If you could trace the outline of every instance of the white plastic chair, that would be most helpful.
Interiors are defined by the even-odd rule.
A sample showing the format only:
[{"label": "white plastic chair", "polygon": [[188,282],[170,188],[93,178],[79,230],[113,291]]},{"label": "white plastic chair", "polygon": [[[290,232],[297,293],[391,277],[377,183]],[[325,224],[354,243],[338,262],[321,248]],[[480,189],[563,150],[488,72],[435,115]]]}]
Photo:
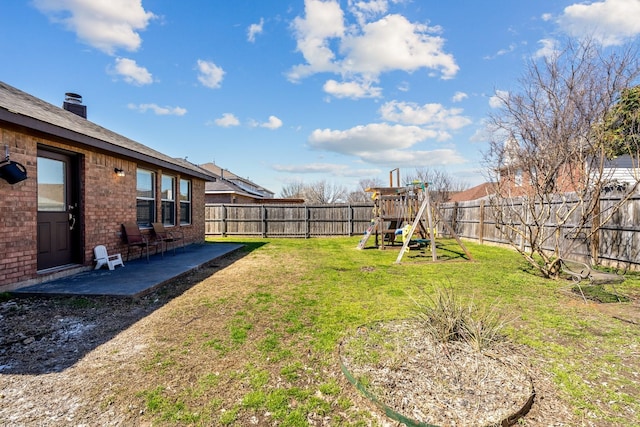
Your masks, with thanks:
[{"label": "white plastic chair", "polygon": [[106,264],[110,270],[114,270],[116,266],[120,265],[124,268],[124,265],[120,254],[108,255],[106,247],[103,245],[99,245],[94,248],[94,252],[96,264],[95,270],[99,269]]}]

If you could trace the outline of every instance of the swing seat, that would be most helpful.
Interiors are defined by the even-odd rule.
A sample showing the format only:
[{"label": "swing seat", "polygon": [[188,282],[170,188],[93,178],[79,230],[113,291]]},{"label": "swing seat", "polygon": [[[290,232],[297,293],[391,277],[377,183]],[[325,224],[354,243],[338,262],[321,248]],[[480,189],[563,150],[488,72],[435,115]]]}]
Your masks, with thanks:
[{"label": "swing seat", "polygon": [[408,248],[412,250],[417,250],[422,249],[428,247],[430,243],[430,239],[411,239],[409,243],[409,244]]}]

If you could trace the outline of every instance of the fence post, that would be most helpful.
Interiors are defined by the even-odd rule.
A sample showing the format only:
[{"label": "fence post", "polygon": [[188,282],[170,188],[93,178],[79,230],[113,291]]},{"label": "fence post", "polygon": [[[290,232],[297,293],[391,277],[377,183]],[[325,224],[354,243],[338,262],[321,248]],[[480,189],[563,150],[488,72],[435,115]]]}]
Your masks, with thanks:
[{"label": "fence post", "polygon": [[484,199],[480,201],[479,226],[478,233],[479,243],[483,245],[484,231],[485,209],[485,201]]},{"label": "fence post", "polygon": [[[526,241],[525,237],[527,228],[530,220],[529,216],[531,209],[535,209],[535,207],[530,207],[528,198],[524,195],[521,200],[523,213],[521,216],[523,218],[521,226],[520,247],[521,251],[525,252],[524,251],[526,247]],[[551,210],[551,205],[550,208]]]},{"label": "fence post", "polygon": [[305,205],[305,225],[306,223],[305,230],[305,238],[309,238],[310,236],[310,213],[310,209],[308,205]]},{"label": "fence post", "polygon": [[457,222],[458,210],[458,206],[459,206],[458,202],[454,202],[454,204],[452,208],[452,228],[457,235],[458,233]]},{"label": "fence post", "polygon": [[265,205],[261,205],[261,221],[262,233],[262,237],[265,238],[267,237],[267,214],[266,207]]},{"label": "fence post", "polygon": [[222,235],[223,237],[227,237],[227,210],[226,205],[222,204],[222,220],[221,229]]},{"label": "fence post", "polygon": [[600,236],[601,230],[599,226],[601,219],[600,220],[601,208],[601,198],[599,197],[594,207],[594,210],[592,218],[591,231],[592,233],[590,241],[591,251],[590,255],[593,263],[599,266],[600,250]]},{"label": "fence post", "polygon": [[348,228],[347,235],[349,236],[353,236],[354,232],[354,221],[353,223],[354,215],[353,208],[350,203],[347,207],[348,209]]}]

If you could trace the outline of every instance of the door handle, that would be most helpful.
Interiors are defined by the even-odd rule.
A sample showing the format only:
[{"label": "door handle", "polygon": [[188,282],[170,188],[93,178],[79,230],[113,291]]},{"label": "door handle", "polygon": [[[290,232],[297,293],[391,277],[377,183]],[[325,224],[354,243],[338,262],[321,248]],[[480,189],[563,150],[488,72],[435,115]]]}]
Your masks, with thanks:
[{"label": "door handle", "polygon": [[73,213],[73,212],[77,205],[70,205],[72,204],[68,205],[68,211],[69,219],[68,217],[70,231],[73,231],[76,223],[76,217]]}]

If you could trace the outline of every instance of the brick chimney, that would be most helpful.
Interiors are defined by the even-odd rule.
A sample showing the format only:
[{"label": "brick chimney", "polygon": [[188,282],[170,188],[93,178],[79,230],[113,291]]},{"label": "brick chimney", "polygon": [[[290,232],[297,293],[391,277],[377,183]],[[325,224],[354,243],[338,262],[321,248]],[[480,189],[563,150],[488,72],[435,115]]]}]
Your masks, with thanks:
[{"label": "brick chimney", "polygon": [[76,93],[67,92],[65,95],[65,100],[63,104],[64,109],[73,113],[83,118],[87,119],[87,110],[86,106],[82,104],[82,96]]}]

